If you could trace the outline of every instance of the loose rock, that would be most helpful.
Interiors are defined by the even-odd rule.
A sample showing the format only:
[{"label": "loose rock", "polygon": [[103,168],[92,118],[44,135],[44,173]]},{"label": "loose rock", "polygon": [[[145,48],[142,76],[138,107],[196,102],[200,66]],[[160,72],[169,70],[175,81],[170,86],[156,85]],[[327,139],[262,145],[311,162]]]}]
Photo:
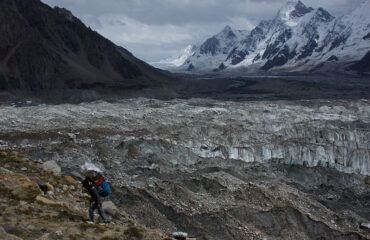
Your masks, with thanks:
[{"label": "loose rock", "polygon": [[5,231],[1,226],[0,228],[0,239],[9,240],[22,240],[22,239],[11,234],[9,234],[6,232]]},{"label": "loose rock", "polygon": [[29,179],[34,182],[37,183],[41,190],[45,193],[49,190],[47,184],[40,179],[36,177],[30,177]]},{"label": "loose rock", "polygon": [[72,177],[70,176],[64,176],[64,178],[66,181],[67,182],[72,185],[77,185],[80,183]]},{"label": "loose rock", "polygon": [[13,173],[13,172],[5,168],[1,167],[0,168],[0,174],[8,174]]},{"label": "loose rock", "polygon": [[4,158],[8,156],[9,155],[5,152],[0,152],[0,157],[3,157]]},{"label": "loose rock", "polygon": [[365,184],[370,185],[370,176],[368,176],[364,179],[365,183]]},{"label": "loose rock", "polygon": [[103,204],[103,208],[108,215],[113,216],[117,216],[115,215],[119,214],[119,210],[116,206],[112,201],[104,201]]},{"label": "loose rock", "polygon": [[67,205],[67,203],[63,202],[57,202],[53,200],[48,199],[39,195],[39,196],[36,197],[37,202],[41,203],[42,204],[54,206],[61,206],[66,207]]},{"label": "loose rock", "polygon": [[49,161],[48,161],[42,164],[42,168],[45,170],[49,170],[56,174],[60,174],[61,172],[61,167],[53,160]]},{"label": "loose rock", "polygon": [[52,185],[49,183],[45,183],[46,186],[48,191],[54,191],[54,189],[53,185]]},{"label": "loose rock", "polygon": [[370,223],[362,223],[360,226],[360,228],[365,229],[370,229]]}]

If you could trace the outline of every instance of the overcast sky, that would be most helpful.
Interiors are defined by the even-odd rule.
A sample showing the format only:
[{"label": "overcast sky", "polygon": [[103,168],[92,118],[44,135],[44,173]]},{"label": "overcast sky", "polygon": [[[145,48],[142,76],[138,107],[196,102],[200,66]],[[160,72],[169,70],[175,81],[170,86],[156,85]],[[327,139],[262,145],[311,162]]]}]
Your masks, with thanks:
[{"label": "overcast sky", "polygon": [[[119,45],[123,46],[142,59],[151,62],[159,60],[175,54],[181,49],[190,44],[198,44],[219,31],[227,25],[237,29],[251,30],[260,20],[273,18],[286,0],[41,0],[51,6],[60,6],[71,10],[74,15],[82,20],[85,24]],[[307,5],[315,8],[322,7],[328,10],[332,15],[336,16],[348,13],[363,0],[301,0]]]}]

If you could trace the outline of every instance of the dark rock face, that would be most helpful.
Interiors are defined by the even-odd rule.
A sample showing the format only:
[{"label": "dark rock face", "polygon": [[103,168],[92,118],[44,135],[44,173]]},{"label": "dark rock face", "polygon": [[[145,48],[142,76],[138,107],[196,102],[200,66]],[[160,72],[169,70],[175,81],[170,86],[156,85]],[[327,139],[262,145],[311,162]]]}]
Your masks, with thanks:
[{"label": "dark rock face", "polygon": [[360,73],[370,73],[370,50],[360,61],[350,67],[351,70],[354,70]]},{"label": "dark rock face", "polygon": [[332,50],[336,48],[345,43],[347,39],[349,36],[349,34],[347,35],[337,36],[339,37],[335,38],[331,45],[330,50]]},{"label": "dark rock face", "polygon": [[244,60],[247,55],[249,54],[247,50],[246,52],[244,51],[239,51],[235,48],[234,48],[229,55],[227,59],[231,59],[231,64],[234,65],[238,64],[239,63]]},{"label": "dark rock face", "polygon": [[314,10],[313,8],[309,7],[309,8],[304,5],[301,1],[299,1],[296,6],[294,11],[292,11],[291,16],[294,17],[301,17]]},{"label": "dark rock face", "polygon": [[[275,41],[271,44],[268,45],[262,57],[262,59],[270,58],[275,55],[281,51],[286,51],[285,48],[280,49],[279,46],[283,45],[286,41],[292,37],[292,33],[291,29],[287,29],[278,36],[276,41]],[[289,49],[288,50],[289,52]]]},{"label": "dark rock face", "polygon": [[324,22],[329,22],[333,20],[334,18],[329,12],[322,8],[319,8],[316,14],[316,19],[321,21]]},{"label": "dark rock face", "polygon": [[291,53],[290,54],[289,48],[285,46],[279,53],[280,54],[276,55],[273,59],[267,61],[265,65],[262,68],[262,70],[268,70],[272,68],[277,66],[281,66],[287,63],[289,59],[293,57],[295,55]]},{"label": "dark rock face", "polygon": [[329,58],[328,59],[327,61],[329,62],[330,61],[338,61],[339,60],[337,56],[333,55]]},{"label": "dark rock face", "polygon": [[194,68],[193,64],[190,64],[187,70],[190,71],[192,71]]},{"label": "dark rock face", "polygon": [[7,0],[0,2],[0,56],[0,69],[1,75],[0,84],[2,89],[18,89],[37,92],[53,89],[80,89],[101,87],[105,88],[122,89],[131,88],[138,85],[147,87],[160,85],[161,80],[166,77],[163,73],[157,72],[160,77],[152,77],[151,72],[157,71],[134,57],[126,49],[120,49],[114,44],[97,33],[88,28],[68,10],[60,8],[51,8],[37,0]]},{"label": "dark rock face", "polygon": [[203,54],[210,54],[215,55],[219,46],[219,40],[217,38],[213,37],[211,38],[209,38],[200,48],[200,53]]},{"label": "dark rock face", "polygon": [[311,39],[301,50],[301,52],[299,56],[298,55],[298,59],[303,59],[309,56],[311,56],[317,46],[318,46],[316,41],[314,40],[316,39]]},{"label": "dark rock face", "polygon": [[226,69],[226,66],[222,63],[219,67],[218,69],[221,70]]},{"label": "dark rock face", "polygon": [[363,39],[366,40],[370,39],[370,32],[365,36],[364,35]]}]

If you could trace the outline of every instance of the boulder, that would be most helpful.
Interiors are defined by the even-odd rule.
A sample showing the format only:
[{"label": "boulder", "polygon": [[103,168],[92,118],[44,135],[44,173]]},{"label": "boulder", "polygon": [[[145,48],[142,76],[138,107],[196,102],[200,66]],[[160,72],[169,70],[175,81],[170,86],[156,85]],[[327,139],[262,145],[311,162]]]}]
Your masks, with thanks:
[{"label": "boulder", "polygon": [[76,140],[77,137],[76,134],[72,133],[67,133],[67,135],[69,138],[69,139],[73,141]]},{"label": "boulder", "polygon": [[188,236],[188,234],[184,232],[175,232],[172,234],[175,239],[180,240],[186,240]]},{"label": "boulder", "polygon": [[6,233],[15,235],[19,235],[21,232],[18,228],[13,225],[2,224],[1,223],[0,228],[4,228],[3,229]]},{"label": "boulder", "polygon": [[0,174],[7,174],[14,173],[12,171],[2,167],[0,167]]},{"label": "boulder", "polygon": [[0,152],[0,157],[3,157],[4,158],[8,156],[7,152]]},{"label": "boulder", "polygon": [[42,164],[42,167],[44,170],[51,171],[56,174],[60,174],[61,172],[61,167],[53,160],[49,160],[51,161],[47,161]]},{"label": "boulder", "polygon": [[361,223],[360,228],[363,229],[370,229],[370,222],[368,223]]},{"label": "boulder", "polygon": [[51,236],[50,238],[50,233],[46,233],[39,238],[36,240],[52,240]]},{"label": "boulder", "polygon": [[38,184],[39,188],[45,193],[48,191],[48,187],[45,182],[44,182],[40,179],[37,177],[30,177],[29,179],[34,182]]},{"label": "boulder", "polygon": [[72,177],[70,176],[65,176],[63,177],[66,182],[71,185],[77,185],[80,183]]},{"label": "boulder", "polygon": [[370,185],[370,176],[368,176],[364,179],[365,183],[365,184]]},{"label": "boulder", "polygon": [[34,201],[36,197],[40,194],[41,194],[41,190],[38,185],[38,184],[30,180],[27,176],[20,174],[3,174],[5,175],[0,175],[0,188],[1,192],[3,192],[10,193],[12,197],[19,200]]},{"label": "boulder", "polygon": [[36,197],[36,201],[40,203],[45,205],[56,206],[66,207],[68,206],[67,203],[63,202],[57,202],[53,200],[51,200],[42,196],[40,196],[40,195]]},{"label": "boulder", "polygon": [[119,210],[116,206],[112,201],[104,201],[103,204],[103,208],[106,213],[111,216],[117,216],[119,214]]},{"label": "boulder", "polygon": [[8,233],[2,228],[4,227],[0,227],[0,239],[9,240],[22,240],[22,239],[18,237]]},{"label": "boulder", "polygon": [[54,191],[54,189],[53,185],[52,185],[49,183],[45,183],[46,187],[47,187],[47,191]]}]

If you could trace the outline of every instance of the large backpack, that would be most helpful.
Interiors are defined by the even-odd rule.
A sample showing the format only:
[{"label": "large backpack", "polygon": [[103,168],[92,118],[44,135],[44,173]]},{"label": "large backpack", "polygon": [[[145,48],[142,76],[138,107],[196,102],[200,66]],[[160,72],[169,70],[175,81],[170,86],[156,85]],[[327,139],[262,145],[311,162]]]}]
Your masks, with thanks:
[{"label": "large backpack", "polygon": [[93,183],[97,188],[100,196],[105,197],[106,197],[111,194],[111,189],[109,184],[104,178],[101,174],[97,174],[96,176],[92,178]]}]

